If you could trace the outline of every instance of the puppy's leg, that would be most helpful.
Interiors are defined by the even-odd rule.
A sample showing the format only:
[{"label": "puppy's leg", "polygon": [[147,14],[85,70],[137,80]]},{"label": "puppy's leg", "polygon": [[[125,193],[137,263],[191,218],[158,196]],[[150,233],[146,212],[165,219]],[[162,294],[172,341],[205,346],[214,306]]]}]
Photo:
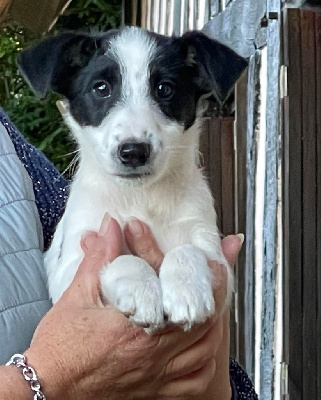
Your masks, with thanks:
[{"label": "puppy's leg", "polygon": [[208,317],[214,314],[215,310],[215,305],[213,295],[213,276],[207,264],[207,259],[204,252],[198,248],[190,244],[186,244],[175,248],[167,253],[161,266],[159,276],[161,283],[163,298],[164,313],[168,316],[168,320],[173,323],[180,324],[184,330],[190,329],[193,324],[205,322]]},{"label": "puppy's leg", "polygon": [[107,301],[113,305],[126,315],[135,323],[144,327],[147,327],[150,332],[162,326],[164,322],[163,315],[163,307],[160,283],[156,273],[147,262],[137,257],[130,255],[124,255],[117,258],[110,264],[103,269],[100,275],[100,279],[102,292]]}]

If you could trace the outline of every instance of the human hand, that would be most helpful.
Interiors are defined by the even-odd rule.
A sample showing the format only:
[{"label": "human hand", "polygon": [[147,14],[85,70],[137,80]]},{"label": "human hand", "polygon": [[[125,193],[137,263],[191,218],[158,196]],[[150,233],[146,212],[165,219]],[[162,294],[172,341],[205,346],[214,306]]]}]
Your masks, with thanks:
[{"label": "human hand", "polygon": [[[229,400],[231,396],[229,365],[230,337],[230,316],[229,309],[224,307],[227,282],[226,269],[215,261],[211,261],[209,265],[216,279],[216,286],[214,291],[214,295],[216,302],[216,314],[212,325],[209,331],[195,347],[195,352],[190,351],[186,353],[185,363],[192,365],[197,362],[198,357],[206,354],[211,356],[210,361],[204,367],[204,371],[207,370],[207,379],[200,380],[197,384],[200,391],[194,399],[211,400]],[[139,221],[133,220],[126,226],[124,231],[126,240],[129,248],[133,254],[146,259],[157,271],[162,263],[163,256],[150,232],[148,227]],[[230,235],[222,240],[222,248],[225,256],[232,268],[235,263],[243,242],[244,238],[243,236]],[[182,386],[188,384],[194,385],[189,376],[181,377]],[[174,389],[180,389],[177,384]]]},{"label": "human hand", "polygon": [[99,234],[91,233],[81,242],[86,255],[71,285],[40,323],[33,338],[31,346],[25,353],[30,364],[35,367],[42,382],[43,390],[49,399],[126,399],[151,399],[160,400],[172,398],[181,399],[196,398],[202,394],[212,379],[213,367],[206,343],[211,342],[212,328],[216,319],[211,319],[204,324],[194,327],[190,332],[184,333],[178,328],[170,328],[160,334],[149,336],[140,328],[134,325],[113,307],[103,305],[100,297],[98,273],[103,264],[111,261],[120,254],[122,241],[120,229],[116,221],[111,219],[108,223],[104,222]]},{"label": "human hand", "polygon": [[[230,347],[230,310],[228,307],[223,310],[224,312],[218,315],[217,325],[216,329],[221,332],[221,340],[217,347],[217,351],[215,355],[215,365],[216,363],[215,373],[213,379],[208,387],[207,394],[203,399],[206,400],[231,400],[230,373],[229,369]],[[222,247],[224,255],[231,266],[233,268],[237,259],[238,254],[243,244],[244,236],[229,235],[222,240]],[[211,267],[215,275],[221,282],[214,295],[215,296],[225,296],[226,292],[226,287],[227,281],[225,268],[215,262],[211,262]],[[216,337],[219,342],[218,334]]]}]

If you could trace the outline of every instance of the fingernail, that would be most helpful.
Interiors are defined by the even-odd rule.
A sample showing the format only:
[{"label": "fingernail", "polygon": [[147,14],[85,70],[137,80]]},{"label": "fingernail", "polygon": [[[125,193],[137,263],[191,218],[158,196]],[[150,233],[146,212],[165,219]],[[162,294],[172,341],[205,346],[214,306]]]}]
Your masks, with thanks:
[{"label": "fingernail", "polygon": [[107,232],[109,224],[111,218],[109,214],[107,213],[105,213],[100,227],[98,233],[99,236],[103,236]]},{"label": "fingernail", "polygon": [[133,237],[138,238],[142,236],[144,232],[143,226],[141,222],[137,219],[135,218],[131,218],[127,223],[127,225],[129,232]]},{"label": "fingernail", "polygon": [[245,236],[244,238],[244,234],[240,233],[236,235],[240,240],[239,248],[241,249],[242,246],[244,242]]}]

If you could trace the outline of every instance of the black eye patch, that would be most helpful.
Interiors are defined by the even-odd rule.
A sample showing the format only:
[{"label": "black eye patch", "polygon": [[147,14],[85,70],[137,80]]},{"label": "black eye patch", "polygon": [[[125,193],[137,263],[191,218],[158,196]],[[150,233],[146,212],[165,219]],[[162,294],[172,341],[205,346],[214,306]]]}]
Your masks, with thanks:
[{"label": "black eye patch", "polygon": [[121,94],[121,86],[122,82],[119,65],[112,59],[103,55],[91,61],[80,73],[73,83],[72,89],[69,100],[70,102],[70,111],[77,122],[81,125],[85,126],[87,125],[98,126],[106,116],[111,108],[119,101]]},{"label": "black eye patch", "polygon": [[179,53],[179,49],[175,46],[166,46],[162,47],[150,66],[150,93],[155,102],[157,102],[161,110],[167,117],[176,121],[183,125],[187,130],[195,121],[198,97],[195,85],[193,84],[194,76],[194,67],[186,65],[184,55]]}]

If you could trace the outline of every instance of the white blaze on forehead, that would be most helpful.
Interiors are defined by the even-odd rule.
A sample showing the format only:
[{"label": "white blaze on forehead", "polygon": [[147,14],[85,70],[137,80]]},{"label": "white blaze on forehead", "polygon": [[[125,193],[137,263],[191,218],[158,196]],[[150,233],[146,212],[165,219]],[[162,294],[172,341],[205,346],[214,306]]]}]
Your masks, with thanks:
[{"label": "white blaze on forehead", "polygon": [[122,79],[122,97],[123,101],[135,104],[145,101],[149,91],[149,64],[156,51],[156,42],[144,31],[138,28],[132,27],[131,28],[127,28],[118,36],[112,39],[110,43],[110,47],[108,53],[114,57],[119,62]]}]

